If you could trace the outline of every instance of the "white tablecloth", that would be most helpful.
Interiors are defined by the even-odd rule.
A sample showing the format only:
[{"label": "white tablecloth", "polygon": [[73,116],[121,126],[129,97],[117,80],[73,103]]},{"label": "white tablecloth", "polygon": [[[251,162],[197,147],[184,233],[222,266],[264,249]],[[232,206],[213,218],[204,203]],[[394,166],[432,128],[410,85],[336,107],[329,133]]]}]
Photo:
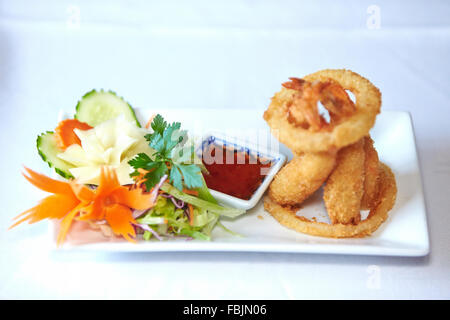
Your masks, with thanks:
[{"label": "white tablecloth", "polygon": [[[368,1],[246,1],[242,0],[226,1],[166,1],[162,4],[142,1],[39,1],[3,1],[0,8],[0,79],[1,167],[0,298],[70,298],[219,299],[384,298],[450,298],[450,213],[450,63],[450,3],[446,1],[378,1],[375,7]],[[114,89],[135,106],[166,108],[264,108],[272,95],[289,76],[300,76],[325,68],[349,68],[371,79],[383,92],[383,110],[409,110],[413,118],[426,197],[432,254],[422,258],[320,255],[309,254],[187,253],[115,254],[53,252],[43,245],[47,224],[25,225],[7,232],[12,217],[35,204],[43,194],[27,183],[20,175],[22,164],[48,174],[48,170],[35,151],[35,138],[40,132],[55,127],[56,113],[61,107],[71,110],[81,95],[93,88]]]}]

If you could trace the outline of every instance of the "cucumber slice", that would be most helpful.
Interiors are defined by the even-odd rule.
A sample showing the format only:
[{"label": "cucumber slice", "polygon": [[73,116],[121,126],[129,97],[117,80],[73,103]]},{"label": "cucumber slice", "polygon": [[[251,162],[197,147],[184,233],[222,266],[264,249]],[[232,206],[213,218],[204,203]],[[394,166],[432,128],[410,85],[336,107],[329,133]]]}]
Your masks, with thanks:
[{"label": "cucumber slice", "polygon": [[115,118],[120,115],[123,114],[126,120],[131,122],[135,122],[138,127],[142,127],[141,126],[137,119],[134,111],[130,104],[129,104],[122,98],[118,96],[112,91],[97,91],[94,89],[83,96],[76,106],[76,111],[75,118],[88,124],[93,127],[105,121]]},{"label": "cucumber slice", "polygon": [[63,151],[57,146],[55,137],[53,132],[48,131],[43,133],[37,137],[37,147],[39,154],[44,161],[60,175],[64,178],[68,179],[73,178],[69,170],[69,169],[74,167],[69,164],[56,156]]}]

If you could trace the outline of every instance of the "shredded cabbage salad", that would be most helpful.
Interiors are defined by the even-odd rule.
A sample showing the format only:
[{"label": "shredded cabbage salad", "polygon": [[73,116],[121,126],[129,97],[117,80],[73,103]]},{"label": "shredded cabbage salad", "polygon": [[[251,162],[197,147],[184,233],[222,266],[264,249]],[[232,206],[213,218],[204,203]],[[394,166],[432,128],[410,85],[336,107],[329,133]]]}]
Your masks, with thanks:
[{"label": "shredded cabbage salad", "polygon": [[219,220],[220,216],[235,217],[243,213],[243,210],[221,206],[216,203],[194,196],[185,193],[165,182],[166,177],[163,177],[158,185],[159,191],[155,205],[150,209],[146,211],[135,211],[136,222],[135,227],[145,241],[154,238],[160,240],[177,237],[187,239],[210,240],[212,231],[216,225],[237,236],[237,234],[226,228]]}]

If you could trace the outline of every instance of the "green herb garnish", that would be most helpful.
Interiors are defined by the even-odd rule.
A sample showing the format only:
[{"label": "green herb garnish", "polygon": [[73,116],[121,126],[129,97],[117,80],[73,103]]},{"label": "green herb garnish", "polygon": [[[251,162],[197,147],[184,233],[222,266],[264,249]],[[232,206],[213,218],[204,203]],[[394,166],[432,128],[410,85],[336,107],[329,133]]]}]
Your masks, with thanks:
[{"label": "green herb garnish", "polygon": [[194,155],[194,146],[184,147],[188,139],[186,130],[181,130],[181,123],[175,122],[169,125],[159,113],[152,121],[151,126],[154,132],[145,136],[148,142],[150,147],[156,151],[151,157],[144,153],[140,153],[128,162],[135,170],[129,176],[139,176],[138,169],[143,169],[149,172],[144,175],[146,189],[149,190],[154,187],[161,179],[164,175],[168,174],[170,183],[181,192],[185,186],[188,189],[199,188],[203,186],[203,181],[200,167],[193,163]]}]

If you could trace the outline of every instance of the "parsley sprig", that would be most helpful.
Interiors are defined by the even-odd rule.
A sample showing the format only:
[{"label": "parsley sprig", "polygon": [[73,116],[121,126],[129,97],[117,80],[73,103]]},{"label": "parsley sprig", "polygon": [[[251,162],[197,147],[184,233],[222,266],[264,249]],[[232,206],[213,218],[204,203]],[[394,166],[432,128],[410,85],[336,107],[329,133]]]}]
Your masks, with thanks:
[{"label": "parsley sprig", "polygon": [[157,184],[166,173],[169,177],[169,181],[178,189],[182,191],[185,186],[188,189],[199,188],[203,186],[203,181],[200,167],[193,163],[194,155],[194,146],[185,147],[187,139],[187,131],[181,129],[181,123],[177,122],[170,124],[167,123],[162,116],[157,114],[150,125],[154,132],[145,136],[150,146],[156,151],[151,157],[144,153],[140,153],[128,162],[135,170],[129,176],[139,176],[138,168],[141,168],[149,172],[144,175],[145,185],[148,191]]}]

